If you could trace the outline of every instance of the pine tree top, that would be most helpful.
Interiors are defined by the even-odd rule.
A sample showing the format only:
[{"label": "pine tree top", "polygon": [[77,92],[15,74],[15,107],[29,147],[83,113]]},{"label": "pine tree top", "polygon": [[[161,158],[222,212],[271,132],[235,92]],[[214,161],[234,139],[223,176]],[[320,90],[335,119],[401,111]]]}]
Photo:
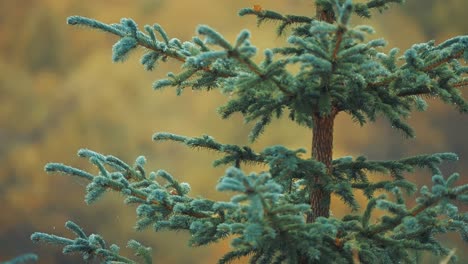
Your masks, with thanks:
[{"label": "pine tree top", "polygon": [[[157,90],[173,85],[179,95],[185,88],[210,90],[217,89],[231,96],[227,104],[218,109],[222,117],[226,118],[237,112],[241,113],[247,122],[256,122],[249,139],[255,140],[272,120],[287,111],[290,119],[301,125],[313,127],[313,115],[334,115],[340,112],[346,113],[362,125],[369,121],[375,121],[378,116],[385,116],[393,126],[411,137],[415,134],[405,120],[413,110],[425,110],[427,106],[425,98],[438,98],[463,112],[468,112],[468,105],[458,89],[468,85],[466,74],[467,68],[460,63],[459,59],[468,60],[468,36],[458,36],[436,45],[434,41],[416,44],[398,56],[399,50],[393,47],[387,55],[381,48],[387,44],[383,39],[366,40],[367,36],[375,31],[370,26],[350,26],[350,18],[354,14],[370,18],[369,10],[376,8],[382,11],[389,3],[398,1],[370,1],[366,4],[354,4],[350,1],[342,1],[337,5],[332,1],[317,1],[337,19],[332,23],[312,17],[285,15],[273,11],[256,8],[241,9],[239,15],[256,15],[259,23],[270,20],[279,22],[278,33],[283,35],[286,28],[292,28],[284,47],[276,47],[265,50],[263,62],[257,64],[252,59],[258,51],[249,41],[250,33],[245,29],[239,34],[234,44],[230,44],[219,32],[204,24],[196,29],[200,36],[184,42],[175,38],[171,39],[160,25],[144,26],[145,32],[139,31],[135,22],[130,19],[122,19],[120,24],[107,24],[88,18],[73,16],[68,19],[69,24],[96,28],[122,37],[113,47],[113,60],[117,62],[125,60],[130,51],[142,46],[146,51],[141,60],[146,70],[153,70],[158,63],[171,58],[182,62],[182,70],[179,74],[169,73],[167,78],[155,82],[153,86]],[[295,73],[289,70],[291,65],[298,65],[301,69]]]}]

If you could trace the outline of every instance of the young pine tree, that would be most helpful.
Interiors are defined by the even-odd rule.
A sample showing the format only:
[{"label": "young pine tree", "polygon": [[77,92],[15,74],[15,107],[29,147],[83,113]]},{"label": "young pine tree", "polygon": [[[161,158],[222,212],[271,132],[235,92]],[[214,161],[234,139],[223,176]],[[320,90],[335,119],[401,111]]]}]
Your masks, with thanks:
[{"label": "young pine tree", "polygon": [[[219,88],[230,100],[218,109],[222,117],[227,118],[239,111],[247,122],[255,122],[249,140],[255,141],[272,120],[287,115],[290,120],[311,130],[310,154],[304,149],[293,150],[281,145],[271,146],[259,151],[250,147],[221,143],[206,135],[194,138],[168,133],[158,133],[153,136],[154,141],[175,141],[194,148],[203,148],[219,152],[224,156],[214,162],[215,166],[230,165],[216,187],[218,191],[234,193],[230,201],[217,201],[191,196],[189,184],[179,182],[167,171],[148,172],[145,166],[145,157],[140,157],[131,165],[112,155],[103,155],[87,149],[78,150],[78,155],[89,160],[99,171],[95,174],[59,163],[46,164],[46,172],[57,172],[89,180],[85,202],[93,203],[108,190],[123,193],[126,204],[137,204],[138,231],[151,226],[154,230],[185,230],[191,234],[190,245],[199,246],[225,239],[231,239],[232,250],[219,259],[219,263],[226,263],[247,255],[252,263],[418,263],[422,251],[428,251],[454,261],[453,253],[436,239],[436,234],[459,231],[464,241],[468,241],[468,213],[459,211],[457,205],[468,202],[468,184],[456,186],[459,174],[444,177],[439,168],[441,162],[458,160],[454,153],[422,155],[397,160],[375,161],[362,157],[332,157],[334,120],[338,114],[348,114],[361,126],[382,116],[389,120],[392,126],[409,137],[414,137],[413,129],[404,121],[413,110],[425,110],[427,98],[438,98],[462,112],[468,112],[468,105],[458,89],[468,85],[468,67],[462,63],[468,61],[468,36],[458,36],[439,44],[431,41],[414,45],[401,54],[395,47],[386,54],[382,51],[385,41],[381,39],[366,40],[367,35],[374,31],[368,26],[352,26],[349,21],[353,15],[370,18],[373,9],[384,10],[388,5],[403,0],[369,0],[364,3],[354,3],[349,0],[315,0],[316,12],[310,16],[286,15],[257,6],[243,9],[238,14],[256,16],[259,24],[266,21],[278,22],[278,35],[288,34],[285,45],[265,50],[260,64],[252,59],[258,52],[249,40],[249,31],[242,30],[233,44],[211,27],[202,25],[197,28],[199,36],[185,42],[170,38],[160,25],[146,26],[142,32],[133,20],[124,18],[119,24],[106,24],[89,18],[74,16],[68,18],[68,24],[94,28],[116,35],[120,38],[113,48],[113,61],[124,61],[130,51],[142,46],[145,50],[141,62],[146,70],[153,70],[160,61],[175,60],[181,62],[181,70],[155,82],[153,88],[175,87],[178,95],[186,88],[210,91]],[[63,245],[63,253],[81,253],[85,261],[96,258],[103,263],[137,263],[120,255],[117,245],[108,246],[101,236],[94,234],[88,235],[76,224],[70,221],[66,225],[77,237],[69,238],[43,233],[32,234],[32,241]],[[421,167],[431,170],[433,187],[419,187],[405,179],[405,174]],[[354,212],[341,218],[330,216],[331,195],[339,196]],[[132,239],[128,244],[141,258],[141,263],[152,263],[149,249]],[[258,163],[268,165],[268,171],[246,175],[241,169],[244,163]],[[356,190],[362,191],[368,199],[367,204],[358,204],[355,197]],[[375,172],[388,175],[388,180],[374,181],[369,175]],[[376,219],[372,214],[376,208],[387,212]]]}]

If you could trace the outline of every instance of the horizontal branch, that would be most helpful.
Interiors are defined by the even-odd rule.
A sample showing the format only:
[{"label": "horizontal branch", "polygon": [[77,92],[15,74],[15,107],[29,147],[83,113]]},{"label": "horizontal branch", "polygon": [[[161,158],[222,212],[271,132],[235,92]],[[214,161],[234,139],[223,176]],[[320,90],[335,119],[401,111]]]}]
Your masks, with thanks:
[{"label": "horizontal branch", "polygon": [[[157,206],[161,206],[168,210],[172,212],[174,208],[174,206],[156,201],[152,199],[148,202],[148,196],[146,193],[136,189],[132,188],[131,189],[131,194],[128,196],[132,196],[140,199],[145,201],[150,204]],[[208,214],[189,212],[191,213],[183,213],[186,215],[197,218],[205,218],[212,217],[214,216]],[[106,187],[118,192],[122,192],[124,186],[123,185],[113,184],[109,184],[106,186],[107,185],[103,185],[101,186]]]},{"label": "horizontal branch", "polygon": [[[110,180],[105,183],[101,181],[99,183],[100,186],[116,191],[116,192],[125,193],[123,190],[128,188],[131,192],[127,195],[143,200],[152,205],[164,207],[167,210],[173,212],[174,206],[156,201],[152,199],[148,199],[148,194],[142,191],[132,187],[128,186],[116,181]],[[57,163],[48,163],[45,168],[46,172],[50,173],[53,172],[57,172],[83,178],[92,182],[94,180],[95,176],[89,173],[63,164]],[[197,218],[203,218],[212,217],[214,216],[206,214],[200,213],[184,213],[187,215]]]},{"label": "horizontal branch", "polygon": [[392,223],[380,224],[373,227],[370,232],[370,235],[375,235],[393,229],[402,223],[403,218],[406,216],[412,216],[414,217],[425,211],[427,209],[437,205],[444,199],[456,200],[458,195],[463,194],[467,190],[460,188],[459,191],[461,193],[453,192],[448,194],[433,198],[426,202],[415,206],[409,210],[407,215],[399,216],[393,219],[398,221]]},{"label": "horizontal branch", "polygon": [[[111,26],[102,22],[89,18],[78,16],[72,16],[67,19],[67,23],[71,25],[79,25],[99,29],[120,37],[127,37],[128,33]],[[181,62],[185,63],[187,58],[181,54],[177,53],[175,49],[169,47],[166,49],[161,48],[163,47],[158,47],[152,43],[148,36],[138,30],[135,35],[131,36],[137,40],[137,44],[140,46],[153,51],[164,54],[166,56],[177,60]],[[200,69],[207,72],[213,72],[210,67],[201,67]]]},{"label": "horizontal branch", "polygon": [[468,86],[468,79],[460,82],[457,82],[451,85],[454,86],[452,87],[458,88],[466,86]]},{"label": "horizontal branch", "polygon": [[287,27],[293,24],[308,24],[315,19],[306,16],[288,15],[281,15],[281,14],[271,10],[267,10],[263,9],[260,5],[254,5],[254,8],[244,8],[239,11],[239,16],[249,15],[253,15],[257,16],[257,24],[259,25],[263,22],[268,20],[281,22],[277,29],[277,35],[281,35]]},{"label": "horizontal branch", "polygon": [[464,50],[462,50],[442,60],[436,62],[423,68],[423,71],[427,72],[432,70],[439,66],[452,60],[455,59],[459,58],[463,56]]},{"label": "horizontal branch", "polygon": [[[251,60],[247,58],[243,58],[237,57],[235,58],[241,63],[245,65],[254,73],[259,77],[262,79],[266,79],[265,78],[263,71]],[[279,81],[274,78],[269,78],[277,87],[279,90],[287,96],[292,97],[296,95],[291,92],[286,89]]]},{"label": "horizontal branch", "polygon": [[[165,46],[163,47],[159,47],[154,44],[153,40],[142,32],[137,30],[134,34],[129,35],[129,33],[109,25],[93,19],[79,16],[72,16],[67,19],[68,24],[85,26],[102,30],[122,38],[130,36],[137,41],[137,45],[164,55],[165,56],[179,61],[183,63],[187,63],[187,56],[180,54],[176,49]],[[264,75],[262,71],[252,60],[238,56],[232,56],[237,60],[262,79],[264,79]],[[201,70],[206,72],[213,73],[222,78],[234,77],[230,75],[222,74],[212,69],[210,66],[198,66],[196,71]],[[288,96],[295,96],[277,80],[273,78],[269,78],[278,88],[278,89]],[[235,52],[231,52],[234,50],[227,50],[233,55],[238,54]]]},{"label": "horizontal branch", "polygon": [[[428,65],[421,70],[424,72],[428,72],[454,59],[457,59],[463,56],[463,50],[462,50],[442,60],[436,62],[432,64]],[[394,76],[387,77],[380,81],[372,83],[368,83],[367,88],[373,88],[378,87],[390,85],[389,84],[394,81],[397,80],[398,76],[392,75]],[[417,95],[423,95],[431,92],[429,91],[432,91],[428,88],[418,90],[414,91],[407,91],[398,93],[397,95],[401,97]],[[468,82],[463,82],[459,83],[455,83],[452,87],[459,87],[466,86]],[[406,64],[401,67],[401,68],[405,67]]]}]

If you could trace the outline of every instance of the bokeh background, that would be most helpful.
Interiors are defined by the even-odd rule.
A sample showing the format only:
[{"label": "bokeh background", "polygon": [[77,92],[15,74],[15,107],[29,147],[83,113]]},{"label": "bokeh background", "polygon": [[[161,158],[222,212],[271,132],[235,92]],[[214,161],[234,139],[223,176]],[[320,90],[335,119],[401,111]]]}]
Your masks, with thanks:
[{"label": "bokeh background", "polygon": [[[133,207],[123,206],[121,195],[110,193],[93,206],[86,206],[83,201],[85,182],[59,175],[47,175],[42,169],[47,162],[61,162],[84,168],[92,168],[76,156],[76,151],[83,147],[120,157],[130,163],[141,154],[148,158],[148,168],[155,170],[163,168],[181,180],[191,183],[193,194],[215,199],[229,199],[215,191],[214,186],[226,168],[211,168],[211,162],[218,157],[215,153],[193,150],[171,143],[155,143],[150,140],[153,133],[163,131],[192,136],[208,134],[225,143],[247,144],[248,127],[239,116],[220,121],[215,109],[227,100],[218,92],[193,92],[188,90],[178,98],[172,89],[156,93],[151,90],[152,82],[165,76],[168,71],[177,71],[179,64],[171,61],[152,72],[145,72],[139,64],[139,53],[135,52],[125,64],[111,64],[111,47],[117,38],[100,32],[70,27],[65,22],[67,15],[82,15],[110,23],[118,22],[122,17],[133,17],[140,25],[160,23],[172,37],[186,40],[192,37],[198,24],[209,24],[231,40],[245,27],[251,30],[254,44],[260,49],[285,44],[286,37],[275,37],[273,23],[257,28],[254,17],[237,17],[237,10],[259,4],[266,8],[285,13],[314,15],[313,0],[133,0],[67,0],[1,0],[0,5],[0,262],[29,251],[40,255],[39,263],[81,263],[79,256],[62,256],[60,248],[32,244],[28,237],[35,231],[69,235],[63,226],[67,220],[72,220],[84,227],[87,233],[100,233],[108,241],[120,245],[123,251],[127,240],[134,238],[153,248],[155,263],[213,263],[229,249],[229,242],[194,249],[187,246],[188,235],[183,232],[137,232],[132,229],[136,219]],[[429,110],[423,113],[414,113],[409,120],[416,129],[417,137],[410,140],[391,128],[384,119],[362,129],[343,114],[337,118],[335,134],[335,157],[346,155],[365,155],[372,159],[395,159],[421,153],[456,152],[460,157],[460,162],[446,165],[443,170],[448,174],[455,171],[461,172],[463,182],[467,182],[468,168],[468,116],[462,116],[452,108],[431,100]],[[466,18],[467,0],[409,0],[405,6],[397,6],[370,21],[355,19],[351,22],[371,24],[378,32],[374,37],[386,37],[390,47],[399,47],[404,50],[413,44],[434,39],[439,42],[454,36],[468,33]],[[281,144],[291,148],[309,147],[311,136],[309,131],[282,119],[274,123],[253,147],[259,151],[268,145]],[[468,263],[467,247],[456,234],[441,237],[449,247],[456,248],[461,257],[460,263]],[[427,170],[409,176],[420,185],[429,184],[431,176]],[[335,215],[342,215],[347,209],[335,201],[332,210]],[[428,259],[426,263],[438,263],[438,259]]]}]

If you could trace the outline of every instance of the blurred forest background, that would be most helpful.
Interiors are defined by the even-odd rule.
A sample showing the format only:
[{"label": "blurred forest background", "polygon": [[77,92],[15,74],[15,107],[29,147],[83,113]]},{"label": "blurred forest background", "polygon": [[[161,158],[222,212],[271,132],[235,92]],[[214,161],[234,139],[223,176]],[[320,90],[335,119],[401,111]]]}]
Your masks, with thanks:
[{"label": "blurred forest background", "polygon": [[[237,10],[255,4],[284,13],[311,15],[315,12],[312,0],[136,0],[132,1],[120,0],[90,1],[86,0],[1,0],[0,6],[0,262],[27,251],[40,254],[40,263],[82,263],[79,257],[62,256],[61,249],[31,243],[29,236],[35,231],[70,235],[63,226],[68,219],[78,222],[89,233],[100,233],[107,241],[118,244],[124,250],[127,239],[134,238],[153,248],[155,263],[214,263],[230,247],[228,242],[195,249],[187,247],[187,234],[180,232],[137,232],[132,229],[136,219],[133,207],[123,206],[121,195],[110,193],[95,205],[86,206],[83,201],[85,182],[58,175],[47,175],[42,169],[47,162],[59,162],[90,169],[87,162],[76,157],[77,149],[85,147],[106,154],[112,154],[132,163],[139,154],[148,157],[148,170],[165,169],[180,180],[190,182],[193,196],[201,195],[215,199],[229,199],[216,192],[214,186],[226,168],[212,168],[211,163],[217,154],[191,150],[173,143],[155,143],[150,140],[153,133],[164,131],[190,136],[211,135],[221,142],[246,145],[249,126],[238,116],[226,121],[217,117],[216,108],[225,102],[225,98],[216,91],[210,93],[185,91],[179,98],[172,89],[153,93],[150,84],[170,71],[178,71],[179,63],[172,61],[146,73],[140,65],[137,52],[124,64],[111,64],[111,47],[118,38],[100,32],[75,28],[66,25],[66,16],[83,15],[109,23],[117,22],[123,17],[132,17],[139,25],[160,23],[172,37],[186,40],[192,37],[198,24],[209,24],[231,40],[245,27],[251,30],[254,44],[260,49],[285,44],[286,37],[276,37],[272,23],[257,29],[254,17],[237,17]],[[428,112],[413,114],[409,122],[416,127],[417,138],[407,140],[384,120],[362,128],[342,114],[336,122],[335,157],[347,155],[365,155],[372,159],[395,159],[422,153],[457,152],[461,162],[445,165],[446,175],[457,170],[465,183],[468,175],[468,116],[462,116],[452,108],[431,100]],[[370,24],[379,32],[372,38],[385,37],[389,43],[388,48],[399,47],[404,50],[413,44],[434,39],[438,42],[457,35],[468,34],[466,15],[468,0],[408,0],[405,6],[397,6],[381,15],[375,13],[375,20],[367,21],[354,18],[353,24]],[[253,147],[259,151],[268,145],[281,144],[291,148],[309,147],[311,136],[307,129],[293,126],[286,119],[274,123]],[[449,247],[456,248],[462,263],[468,263],[467,247],[456,234],[441,237]],[[428,171],[419,171],[410,177],[419,185],[430,184],[431,176]],[[348,211],[338,201],[333,203],[333,214],[339,216]]]}]

